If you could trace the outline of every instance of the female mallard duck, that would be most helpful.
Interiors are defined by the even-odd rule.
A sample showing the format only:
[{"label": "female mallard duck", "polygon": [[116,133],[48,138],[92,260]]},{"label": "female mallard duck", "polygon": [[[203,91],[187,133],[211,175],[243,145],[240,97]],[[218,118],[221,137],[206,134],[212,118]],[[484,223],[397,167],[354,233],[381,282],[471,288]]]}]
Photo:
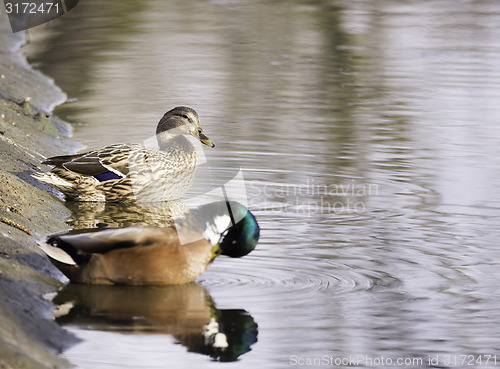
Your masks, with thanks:
[{"label": "female mallard duck", "polygon": [[115,144],[96,150],[80,154],[48,158],[42,163],[56,166],[48,173],[38,173],[34,176],[41,181],[50,184],[62,192],[68,200],[83,201],[104,201],[115,202],[127,200],[145,202],[176,200],[191,187],[198,165],[198,154],[195,147],[184,135],[193,135],[202,143],[211,147],[215,146],[202,130],[197,112],[188,107],[177,107],[165,113],[159,122],[156,130],[158,149],[148,148],[139,144]]},{"label": "female mallard duck", "polygon": [[205,270],[215,257],[222,254],[232,257],[242,257],[254,249],[258,241],[260,231],[257,221],[249,210],[237,202],[219,201],[202,206],[194,210],[184,219],[176,222],[176,226],[163,228],[140,226],[115,229],[72,235],[53,236],[40,246],[55,266],[63,272],[72,282],[91,284],[154,285],[179,284],[192,282]]}]

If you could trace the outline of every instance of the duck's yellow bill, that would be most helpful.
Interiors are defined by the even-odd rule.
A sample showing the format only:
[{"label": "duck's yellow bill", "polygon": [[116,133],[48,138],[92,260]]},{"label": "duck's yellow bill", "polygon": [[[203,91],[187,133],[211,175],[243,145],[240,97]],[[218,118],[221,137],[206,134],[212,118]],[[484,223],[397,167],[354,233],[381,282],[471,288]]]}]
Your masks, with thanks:
[{"label": "duck's yellow bill", "polygon": [[213,246],[211,250],[211,257],[210,262],[211,262],[218,256],[222,254],[222,250],[218,243],[217,244]]}]

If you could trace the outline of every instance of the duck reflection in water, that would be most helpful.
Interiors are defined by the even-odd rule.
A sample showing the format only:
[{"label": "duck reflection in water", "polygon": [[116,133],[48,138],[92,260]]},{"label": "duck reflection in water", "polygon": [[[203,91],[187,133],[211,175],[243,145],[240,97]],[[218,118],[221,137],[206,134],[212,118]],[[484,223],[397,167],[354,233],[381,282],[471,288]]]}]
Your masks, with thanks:
[{"label": "duck reflection in water", "polygon": [[205,288],[195,283],[180,285],[138,287],[120,286],[95,286],[71,284],[66,285],[53,300],[57,307],[53,314],[60,325],[91,329],[138,334],[170,334],[191,352],[196,352],[220,361],[236,361],[238,357],[251,350],[251,346],[257,342],[258,327],[251,315],[242,309],[219,310]]},{"label": "duck reflection in water", "polygon": [[73,230],[69,233],[80,233],[97,229],[116,228],[145,225],[159,227],[166,227],[174,225],[176,220],[185,219],[189,212],[189,208],[184,203],[179,200],[165,202],[147,203],[129,202],[125,203],[109,202],[66,202],[66,207],[71,210],[72,215],[65,221]]}]

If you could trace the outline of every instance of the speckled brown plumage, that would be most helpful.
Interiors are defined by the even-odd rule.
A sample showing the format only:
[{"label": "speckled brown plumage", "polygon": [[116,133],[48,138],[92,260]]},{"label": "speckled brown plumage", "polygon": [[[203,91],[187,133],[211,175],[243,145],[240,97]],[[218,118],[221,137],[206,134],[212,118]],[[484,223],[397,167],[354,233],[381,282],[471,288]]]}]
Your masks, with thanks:
[{"label": "speckled brown plumage", "polygon": [[80,154],[54,157],[48,159],[43,163],[56,166],[48,173],[36,173],[36,178],[55,187],[63,193],[67,200],[82,201],[105,201],[110,202],[133,201],[147,202],[166,201],[178,199],[190,188],[195,176],[199,160],[196,148],[185,136],[190,134],[208,146],[215,146],[204,134],[201,128],[198,116],[194,110],[186,107],[177,107],[166,113],[157,125],[158,149],[152,148],[137,144],[117,144]]}]

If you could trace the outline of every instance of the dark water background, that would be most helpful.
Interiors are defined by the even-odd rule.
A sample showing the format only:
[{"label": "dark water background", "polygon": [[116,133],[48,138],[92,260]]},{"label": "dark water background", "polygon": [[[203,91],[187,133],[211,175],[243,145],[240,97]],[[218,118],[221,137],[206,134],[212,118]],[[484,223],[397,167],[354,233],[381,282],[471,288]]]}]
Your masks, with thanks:
[{"label": "dark water background", "polygon": [[494,354],[500,366],[500,264],[499,260],[500,174],[500,7],[497,1],[168,1],[107,1],[85,0],[64,17],[30,31],[31,43],[25,50],[33,64],[52,77],[75,101],[61,106],[56,113],[75,124],[75,138],[92,148],[118,142],[139,142],[152,136],[159,117],[175,105],[187,105],[197,109],[206,133],[218,146],[208,153],[220,178],[230,178],[242,167],[248,204],[263,228],[258,248],[246,258],[217,260],[194,287],[109,291],[79,289],[60,301],[83,301],[77,319],[63,323],[85,341],[63,354],[79,368],[202,368],[226,365],[211,361],[199,346],[201,328],[212,318],[226,316],[224,326],[238,325],[233,368],[317,366],[340,362],[367,367],[471,367],[494,367]]}]

